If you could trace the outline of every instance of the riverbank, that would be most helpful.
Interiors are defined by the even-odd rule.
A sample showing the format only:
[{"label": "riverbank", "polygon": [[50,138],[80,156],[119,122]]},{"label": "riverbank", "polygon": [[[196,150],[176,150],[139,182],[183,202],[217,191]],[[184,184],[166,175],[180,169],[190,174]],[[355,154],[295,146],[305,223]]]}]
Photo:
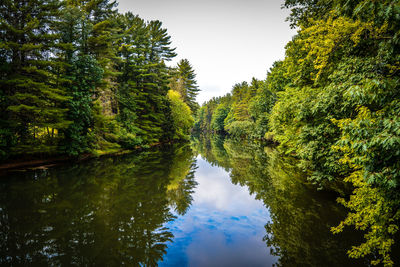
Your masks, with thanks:
[{"label": "riverbank", "polygon": [[108,156],[114,156],[131,153],[137,152],[156,147],[172,143],[178,141],[172,141],[163,143],[159,142],[155,143],[145,146],[137,146],[133,149],[123,149],[103,151],[96,151],[96,153],[88,153],[82,154],[76,157],[72,156],[66,156],[58,155],[44,157],[39,159],[35,159],[32,157],[27,157],[21,156],[22,158],[17,159],[17,158],[5,161],[0,163],[0,175],[12,170],[37,169],[45,169],[49,167],[70,162],[79,162],[89,160],[94,158],[98,158]]}]

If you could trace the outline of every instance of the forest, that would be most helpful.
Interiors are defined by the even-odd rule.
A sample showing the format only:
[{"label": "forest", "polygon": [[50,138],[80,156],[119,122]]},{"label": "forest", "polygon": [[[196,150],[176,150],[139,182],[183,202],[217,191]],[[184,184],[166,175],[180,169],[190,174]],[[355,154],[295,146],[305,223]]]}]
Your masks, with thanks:
[{"label": "forest", "polygon": [[85,153],[104,154],[126,149],[145,148],[155,144],[184,139],[188,139],[193,121],[193,115],[198,107],[195,98],[199,90],[196,83],[194,70],[188,60],[182,59],[175,67],[169,67],[165,64],[176,56],[167,31],[160,21],[146,21],[131,13],[120,14],[117,10],[117,2],[108,0],[46,0],[22,1],[6,0],[0,3],[0,160],[19,157],[47,157],[59,154],[77,156]]},{"label": "forest", "polygon": [[278,143],[278,152],[296,159],[297,164],[320,190],[333,190],[341,195],[338,201],[350,210],[348,215],[338,226],[331,229],[336,235],[349,225],[365,232],[365,240],[348,251],[350,258],[359,258],[370,255],[374,257],[370,264],[394,265],[389,254],[399,227],[400,211],[400,48],[400,1],[286,0],[283,6],[291,10],[288,20],[299,31],[286,46],[285,58],[274,63],[265,80],[252,79],[251,83],[243,82],[234,85],[231,92],[224,96],[214,98],[203,104],[199,110],[194,127],[195,132],[205,134],[215,133],[228,135],[232,138]]},{"label": "forest", "polygon": [[[158,20],[147,21],[130,12],[122,14],[117,11],[117,2],[112,0],[1,0],[0,5],[0,161],[16,159],[65,155],[75,157],[85,154],[98,155],[153,146],[178,140],[190,140],[191,135],[208,136],[224,135],[232,139],[266,143],[276,146],[276,158],[288,158],[305,174],[316,190],[335,192],[339,197],[337,201],[349,210],[344,220],[330,230],[332,234],[338,234],[346,229],[357,229],[365,234],[362,242],[353,245],[347,252],[350,258],[369,258],[371,265],[394,266],[391,249],[399,235],[400,199],[400,0],[285,0],[282,7],[291,11],[288,20],[297,33],[286,46],[284,59],[275,62],[264,80],[255,79],[235,84],[229,94],[209,100],[201,106],[195,101],[199,91],[193,66],[187,59],[182,59],[174,66],[167,65],[177,54],[171,44],[171,36]],[[278,235],[271,238],[270,243],[282,243]],[[240,157],[231,157],[230,161],[241,161]]]}]

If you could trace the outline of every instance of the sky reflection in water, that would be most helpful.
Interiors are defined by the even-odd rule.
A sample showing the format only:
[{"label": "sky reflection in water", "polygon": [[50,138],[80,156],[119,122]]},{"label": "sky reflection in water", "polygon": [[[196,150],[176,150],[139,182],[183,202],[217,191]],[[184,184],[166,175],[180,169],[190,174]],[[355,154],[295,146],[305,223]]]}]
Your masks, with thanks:
[{"label": "sky reflection in water", "polygon": [[265,233],[264,225],[270,220],[269,212],[260,200],[255,200],[246,187],[232,184],[228,173],[220,167],[213,166],[199,156],[196,161],[199,168],[195,172],[195,177],[198,184],[193,195],[193,202],[186,214],[167,224],[174,236],[173,243],[168,243],[168,249],[163,262],[159,262],[159,266],[270,266],[276,261],[275,257],[269,254],[269,249],[262,240]]},{"label": "sky reflection in water", "polygon": [[[233,141],[215,138],[211,140],[202,140],[191,147],[187,144],[178,144],[140,153],[110,157],[74,164],[64,165],[49,169],[10,173],[0,179],[0,266],[154,266],[158,264],[162,266],[271,266],[274,262],[279,266],[365,266],[365,262],[347,258],[346,250],[359,243],[363,235],[351,229],[339,235],[332,235],[330,228],[337,225],[346,212],[336,201],[334,195],[316,191],[305,179],[289,158],[283,158],[275,151],[259,146],[239,144]],[[205,158],[197,157],[196,164],[193,157],[199,154]]]}]

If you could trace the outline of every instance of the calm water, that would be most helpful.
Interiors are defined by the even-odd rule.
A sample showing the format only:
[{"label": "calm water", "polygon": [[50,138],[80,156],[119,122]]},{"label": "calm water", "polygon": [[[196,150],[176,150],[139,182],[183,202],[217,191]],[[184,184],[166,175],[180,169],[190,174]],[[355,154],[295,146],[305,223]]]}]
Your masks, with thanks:
[{"label": "calm water", "polygon": [[0,265],[70,266],[117,266],[122,265],[139,266],[270,266],[274,264],[278,266],[352,266],[366,263],[347,259],[346,252],[351,246],[360,242],[360,235],[352,230],[335,236],[328,230],[343,218],[345,211],[335,201],[335,196],[322,192],[316,192],[289,160],[279,158],[276,152],[267,148],[234,143],[228,140],[214,139],[198,141],[191,145],[174,145],[157,150],[37,170],[15,172],[0,176]]}]

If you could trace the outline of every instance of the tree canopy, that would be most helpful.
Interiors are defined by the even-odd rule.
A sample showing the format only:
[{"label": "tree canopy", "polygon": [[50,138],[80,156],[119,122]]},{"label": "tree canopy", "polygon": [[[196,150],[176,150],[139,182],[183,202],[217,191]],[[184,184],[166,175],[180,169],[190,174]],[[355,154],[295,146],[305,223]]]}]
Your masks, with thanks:
[{"label": "tree canopy", "polygon": [[[230,110],[223,122],[224,131],[233,138],[272,140],[279,144],[280,153],[297,157],[298,165],[319,189],[332,189],[344,195],[342,184],[351,183],[354,190],[349,200],[339,199],[350,211],[346,219],[331,231],[338,233],[348,224],[365,232],[365,242],[349,250],[349,257],[357,258],[369,255],[378,255],[370,264],[394,265],[390,253],[399,224],[400,148],[400,44],[399,40],[400,26],[400,5],[398,1],[342,1],[286,0],[283,6],[292,10],[288,19],[299,31],[286,46],[286,58],[274,64],[264,81],[253,81],[250,85],[245,82],[233,86],[231,93],[223,97],[211,100],[201,107],[194,128],[200,132],[221,132],[221,117],[226,115],[221,111]],[[221,101],[229,98],[233,100]]]},{"label": "tree canopy", "polygon": [[[22,156],[46,156],[62,154],[77,156],[83,153],[106,153],[140,146],[144,147],[161,142],[168,142],[176,138],[187,139],[192,121],[191,114],[177,97],[167,97],[168,90],[172,89],[179,92],[184,102],[195,112],[198,105],[194,100],[199,90],[196,84],[194,71],[188,60],[182,60],[176,67],[165,64],[176,56],[175,48],[171,47],[171,38],[160,20],[146,21],[131,13],[122,14],[118,13],[116,1],[106,0],[55,0],[13,1],[5,0],[0,5],[0,34],[1,38],[0,53],[0,160]],[[176,78],[175,69],[184,83],[184,90],[172,86],[170,81]],[[178,122],[177,109],[183,108],[186,116],[184,123]]]}]

